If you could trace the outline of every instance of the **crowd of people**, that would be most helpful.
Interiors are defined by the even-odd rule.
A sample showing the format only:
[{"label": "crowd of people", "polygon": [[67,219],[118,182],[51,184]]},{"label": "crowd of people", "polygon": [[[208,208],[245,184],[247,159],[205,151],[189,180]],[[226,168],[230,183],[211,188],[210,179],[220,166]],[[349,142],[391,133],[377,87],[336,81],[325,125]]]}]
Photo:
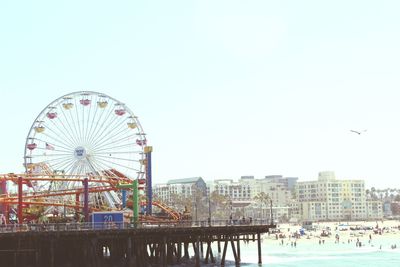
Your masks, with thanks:
[{"label": "crowd of people", "polygon": [[397,243],[400,239],[392,237],[400,237],[400,223],[397,221],[380,221],[378,222],[354,222],[342,223],[338,222],[316,223],[314,227],[310,230],[306,230],[299,225],[293,225],[285,224],[279,225],[268,234],[268,238],[278,240],[280,245],[284,246],[297,247],[300,240],[306,240],[310,241],[315,240],[319,245],[323,245],[327,243],[342,244],[354,244],[356,248],[368,247],[379,247],[381,250],[385,244],[387,248],[387,241],[383,242],[382,240],[394,241],[390,246],[391,249],[397,249]]}]

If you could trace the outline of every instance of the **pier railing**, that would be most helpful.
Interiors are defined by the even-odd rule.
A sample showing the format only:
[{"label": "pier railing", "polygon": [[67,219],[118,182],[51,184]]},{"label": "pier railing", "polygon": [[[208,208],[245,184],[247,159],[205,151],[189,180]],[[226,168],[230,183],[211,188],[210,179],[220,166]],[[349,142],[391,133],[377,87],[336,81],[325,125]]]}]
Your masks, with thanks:
[{"label": "pier railing", "polygon": [[195,227],[210,227],[243,225],[268,225],[270,220],[253,219],[255,220],[228,220],[194,221],[178,221],[142,222],[136,223],[138,224],[123,222],[106,222],[102,223],[82,222],[60,223],[48,223],[34,224],[30,223],[26,224],[4,224],[0,225],[0,233],[26,232],[29,231],[85,231],[121,229],[155,228],[184,227],[192,228]]}]

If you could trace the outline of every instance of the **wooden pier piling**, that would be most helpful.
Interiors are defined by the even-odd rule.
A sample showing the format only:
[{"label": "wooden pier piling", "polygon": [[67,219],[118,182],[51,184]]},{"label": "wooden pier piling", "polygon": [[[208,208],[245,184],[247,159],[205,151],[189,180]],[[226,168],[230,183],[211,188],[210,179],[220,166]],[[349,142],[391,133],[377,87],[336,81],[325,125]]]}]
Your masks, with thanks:
[{"label": "wooden pier piling", "polygon": [[235,265],[239,266],[241,261],[240,240],[253,241],[248,237],[253,235],[253,240],[258,242],[258,262],[262,264],[261,251],[261,234],[267,232],[275,226],[265,225],[240,225],[233,226],[181,227],[177,226],[163,227],[136,227],[120,229],[81,229],[67,230],[63,227],[54,227],[48,230],[32,231],[0,232],[0,254],[2,266],[16,267],[29,266],[35,267],[44,266],[56,267],[73,266],[97,267],[130,266],[168,266],[181,263],[183,261],[193,260],[194,266],[199,266],[203,263],[215,263],[216,259],[211,246],[216,243],[219,252],[221,252],[221,242],[223,248],[219,266],[225,266],[228,247],[230,246],[234,257]]}]

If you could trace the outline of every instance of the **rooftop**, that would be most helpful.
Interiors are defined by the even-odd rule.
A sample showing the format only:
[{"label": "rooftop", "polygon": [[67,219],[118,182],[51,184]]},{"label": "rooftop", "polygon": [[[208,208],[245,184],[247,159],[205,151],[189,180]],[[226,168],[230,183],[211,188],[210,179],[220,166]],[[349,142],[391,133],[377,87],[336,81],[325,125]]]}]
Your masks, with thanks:
[{"label": "rooftop", "polygon": [[191,183],[195,183],[203,179],[200,177],[193,177],[191,178],[174,179],[168,181],[167,184],[182,184]]}]

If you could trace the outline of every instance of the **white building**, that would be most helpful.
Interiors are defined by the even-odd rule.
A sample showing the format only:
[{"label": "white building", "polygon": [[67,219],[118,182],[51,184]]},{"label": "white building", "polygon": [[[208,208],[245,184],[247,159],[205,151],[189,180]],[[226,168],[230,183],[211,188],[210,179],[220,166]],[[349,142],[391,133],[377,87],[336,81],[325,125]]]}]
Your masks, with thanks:
[{"label": "white building", "polygon": [[169,203],[172,201],[174,196],[179,196],[185,198],[192,198],[195,192],[200,192],[205,195],[206,193],[206,184],[201,177],[195,177],[191,178],[176,179],[170,180],[165,184],[158,184],[153,186],[153,194],[155,198],[162,201],[162,202]]},{"label": "white building", "polygon": [[356,220],[372,218],[382,218],[382,210],[377,203],[367,202],[364,180],[336,180],[334,172],[320,172],[317,181],[298,182],[296,189],[300,219],[317,221],[320,220]]}]

